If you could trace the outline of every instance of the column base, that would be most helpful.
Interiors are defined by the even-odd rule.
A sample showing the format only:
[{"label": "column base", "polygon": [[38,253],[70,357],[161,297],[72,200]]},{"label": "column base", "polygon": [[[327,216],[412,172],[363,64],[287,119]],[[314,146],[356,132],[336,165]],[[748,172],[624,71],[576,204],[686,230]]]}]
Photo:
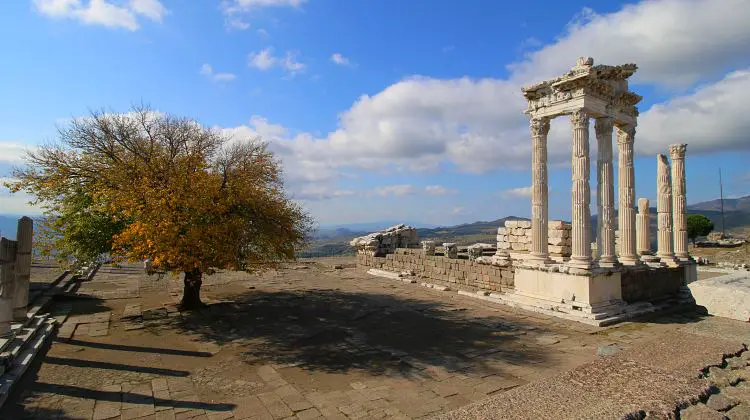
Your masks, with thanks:
[{"label": "column base", "polygon": [[679,260],[673,255],[657,255],[658,258],[659,256],[659,262],[667,266],[668,267],[676,267],[680,265]]},{"label": "column base", "polygon": [[571,257],[569,261],[568,261],[566,265],[573,268],[588,270],[593,267],[593,261],[589,258]]},{"label": "column base", "polygon": [[639,265],[641,264],[641,260],[636,256],[620,256],[619,259],[620,264],[628,266],[632,266]]},{"label": "column base", "polygon": [[543,266],[555,263],[549,256],[545,254],[539,255],[530,254],[523,258],[523,263],[527,265],[534,266]]},{"label": "column base", "polygon": [[619,266],[620,264],[615,257],[607,257],[601,258],[601,256],[597,262],[599,267],[613,268]]}]

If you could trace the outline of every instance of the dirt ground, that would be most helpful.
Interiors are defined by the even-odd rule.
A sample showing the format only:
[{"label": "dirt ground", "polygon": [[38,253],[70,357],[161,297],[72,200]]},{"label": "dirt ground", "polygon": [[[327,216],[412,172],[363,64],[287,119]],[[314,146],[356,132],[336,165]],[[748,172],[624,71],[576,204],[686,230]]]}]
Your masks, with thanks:
[{"label": "dirt ground", "polygon": [[0,413],[0,419],[43,418],[74,419],[141,418],[145,419],[398,418],[430,417],[595,360],[598,346],[616,344],[624,349],[677,328],[680,323],[662,320],[625,323],[613,328],[602,329],[488,303],[451,292],[442,292],[403,282],[372,277],[352,267],[353,257],[302,262],[258,275],[227,271],[205,278],[202,294],[209,306],[200,312],[180,313],[175,306],[181,291],[180,279],[170,276],[146,276],[140,266],[102,267],[92,281],[82,284],[76,295],[57,300],[58,311],[71,311],[42,360],[27,372],[21,391],[11,398]]}]

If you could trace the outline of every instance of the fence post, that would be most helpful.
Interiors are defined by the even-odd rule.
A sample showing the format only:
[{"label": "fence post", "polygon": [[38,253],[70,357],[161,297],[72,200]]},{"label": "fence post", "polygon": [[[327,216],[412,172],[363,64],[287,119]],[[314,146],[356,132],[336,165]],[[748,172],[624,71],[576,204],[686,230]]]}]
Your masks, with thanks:
[{"label": "fence post", "polygon": [[17,248],[15,272],[16,270],[13,312],[13,320],[23,322],[26,320],[29,295],[31,262],[32,256],[33,220],[25,216],[18,219],[17,238]]}]

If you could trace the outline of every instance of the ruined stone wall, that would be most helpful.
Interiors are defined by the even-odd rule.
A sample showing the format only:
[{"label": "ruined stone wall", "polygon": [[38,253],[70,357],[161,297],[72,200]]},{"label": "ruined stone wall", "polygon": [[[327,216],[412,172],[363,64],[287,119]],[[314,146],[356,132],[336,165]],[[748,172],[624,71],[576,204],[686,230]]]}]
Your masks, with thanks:
[{"label": "ruined stone wall", "polygon": [[[532,238],[531,231],[531,222],[523,220],[513,220],[505,222],[505,226],[498,228],[497,241],[497,247],[511,252],[520,253],[525,253],[529,251],[531,247]],[[571,224],[557,220],[550,220],[548,223],[548,251],[551,258],[566,258],[571,256]]]},{"label": "ruined stone wall", "polygon": [[513,280],[514,274],[512,267],[502,268],[465,259],[450,259],[442,255],[426,256],[422,250],[412,249],[397,249],[394,254],[389,254],[384,257],[377,257],[363,253],[357,253],[357,265],[361,268],[376,268],[396,272],[413,271],[416,276],[435,281],[476,289],[480,289],[492,291],[507,291],[512,289],[514,284]]},{"label": "ruined stone wall", "polygon": [[630,303],[647,301],[650,302],[679,294],[681,288],[685,283],[685,276],[683,268],[661,267],[663,268],[636,269],[634,270],[624,270],[621,275],[622,298],[625,302]]},{"label": "ruined stone wall", "polygon": [[416,228],[403,224],[399,224],[391,227],[387,229],[364,236],[355,238],[349,244],[356,248],[359,255],[361,253],[376,256],[384,256],[387,254],[392,254],[398,248],[416,248],[420,246],[417,233]]}]

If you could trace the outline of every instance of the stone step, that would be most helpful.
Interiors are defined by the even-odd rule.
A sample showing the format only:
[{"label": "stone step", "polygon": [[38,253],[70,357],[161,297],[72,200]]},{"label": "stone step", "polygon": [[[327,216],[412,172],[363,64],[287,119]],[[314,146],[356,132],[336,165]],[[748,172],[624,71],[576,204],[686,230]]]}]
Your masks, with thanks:
[{"label": "stone step", "polygon": [[26,325],[16,324],[17,327],[13,333],[15,336],[7,340],[5,348],[0,349],[0,358],[7,360],[13,360],[21,350],[26,342],[30,341],[35,336],[45,320],[46,320],[46,316],[33,316]]},{"label": "stone step", "polygon": [[18,352],[10,363],[9,370],[4,373],[0,378],[0,408],[4,404],[14,385],[19,381],[34,359],[36,355],[53,332],[56,324],[53,319],[44,319],[35,331],[35,334],[28,340],[23,343]]}]

